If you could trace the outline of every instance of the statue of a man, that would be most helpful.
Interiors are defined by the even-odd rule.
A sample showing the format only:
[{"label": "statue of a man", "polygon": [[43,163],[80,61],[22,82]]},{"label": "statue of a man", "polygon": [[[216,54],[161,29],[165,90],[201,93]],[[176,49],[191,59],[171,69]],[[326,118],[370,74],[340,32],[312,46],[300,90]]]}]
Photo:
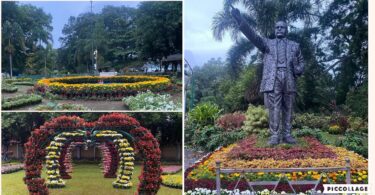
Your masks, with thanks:
[{"label": "statue of a man", "polygon": [[238,9],[232,7],[231,14],[237,22],[242,33],[264,54],[263,61],[263,72],[260,89],[260,92],[264,94],[264,102],[269,112],[269,130],[271,134],[268,143],[270,145],[276,145],[283,142],[295,145],[296,141],[291,134],[293,106],[296,92],[296,79],[303,73],[304,65],[303,58],[298,43],[285,38],[288,30],[286,22],[282,21],[278,21],[275,26],[276,39],[270,39],[261,37],[245,22]]}]

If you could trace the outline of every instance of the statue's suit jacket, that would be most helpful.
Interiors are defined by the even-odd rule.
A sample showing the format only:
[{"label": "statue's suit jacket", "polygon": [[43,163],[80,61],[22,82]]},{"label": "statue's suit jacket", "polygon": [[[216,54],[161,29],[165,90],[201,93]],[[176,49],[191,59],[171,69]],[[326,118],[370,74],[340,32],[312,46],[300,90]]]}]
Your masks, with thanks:
[{"label": "statue's suit jacket", "polygon": [[[273,39],[263,38],[256,34],[252,28],[246,23],[243,20],[240,24],[240,29],[247,38],[264,54],[263,61],[263,72],[262,79],[260,87],[260,92],[272,92],[274,88],[276,78],[277,66],[277,39]],[[286,90],[288,92],[296,92],[296,78],[303,73],[304,65],[303,58],[300,49],[299,44],[293,41],[286,39],[286,45],[287,49],[286,54],[286,65],[287,70],[286,79],[287,79]]]}]

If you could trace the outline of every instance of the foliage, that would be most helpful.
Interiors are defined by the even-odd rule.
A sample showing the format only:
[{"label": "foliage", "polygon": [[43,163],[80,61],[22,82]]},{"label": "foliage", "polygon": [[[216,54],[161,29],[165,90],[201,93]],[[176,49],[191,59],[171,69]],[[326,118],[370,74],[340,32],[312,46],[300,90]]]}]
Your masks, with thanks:
[{"label": "foliage", "polygon": [[349,127],[349,131],[359,132],[368,133],[368,123],[366,119],[363,119],[359,117],[349,116],[348,119]]},{"label": "foliage", "polygon": [[244,122],[246,118],[244,114],[243,113],[235,112],[236,113],[231,113],[223,115],[216,121],[216,125],[226,130],[233,130],[240,129],[244,124]]},{"label": "foliage", "polygon": [[243,130],[247,132],[249,134],[255,133],[263,135],[268,135],[268,114],[264,108],[263,106],[255,106],[250,104],[246,113],[246,119],[244,122]]},{"label": "foliage", "polygon": [[198,104],[195,108],[188,113],[188,123],[194,123],[203,126],[210,125],[214,125],[214,124],[216,120],[220,115],[221,110],[216,104],[208,102],[209,103],[202,103]]},{"label": "foliage", "polygon": [[4,99],[2,101],[2,109],[7,110],[28,105],[37,104],[41,102],[42,102],[42,97],[38,95],[34,95],[32,94],[30,95],[21,95]]},{"label": "foliage", "polygon": [[351,88],[347,94],[346,104],[351,110],[353,115],[365,119],[369,118],[368,117],[368,84],[364,84],[356,88]]},{"label": "foliage", "polygon": [[9,84],[2,82],[1,91],[4,93],[14,93],[18,91],[18,88],[15,86],[11,84]]},{"label": "foliage", "polygon": [[141,2],[138,8],[134,8],[122,6],[118,7],[112,6],[106,6],[98,13],[83,13],[76,17],[71,16],[63,29],[62,46],[58,51],[57,61],[65,70],[73,72],[92,72],[94,68],[92,64],[92,53],[95,48],[98,51],[97,58],[98,67],[108,67],[119,70],[124,69],[124,65],[135,63],[138,67],[143,60],[150,60],[157,61],[171,54],[182,52],[182,2]]},{"label": "foliage", "polygon": [[[329,66],[329,70],[332,70],[336,76],[335,79],[336,101],[338,105],[344,104],[346,101],[348,93],[352,87],[366,86],[368,81],[368,1],[366,0],[357,1],[353,0],[333,0],[328,6],[328,8],[319,19],[319,23],[323,31],[327,32],[326,39],[328,44],[321,44],[322,50],[326,54],[323,58]],[[360,99],[356,99],[357,102],[367,102],[367,90],[364,89],[361,94],[357,94]],[[367,103],[362,103],[358,108],[363,108]]]},{"label": "foliage", "polygon": [[89,109],[81,105],[77,104],[68,104],[70,103],[64,104],[65,103],[61,104],[61,103],[50,102],[45,105],[40,105],[35,108],[35,110],[43,111],[48,110],[87,110]]},{"label": "foliage", "polygon": [[171,96],[168,94],[161,95],[152,93],[151,91],[148,91],[143,93],[139,93],[135,96],[132,96],[126,97],[122,100],[130,109],[131,110],[167,110],[171,111],[181,110],[181,104],[179,103],[175,104],[171,99]]},{"label": "foliage", "polygon": [[162,184],[168,187],[176,188],[181,189],[182,189],[182,175],[178,174],[174,175],[163,175],[162,178]]},{"label": "foliage", "polygon": [[193,134],[190,141],[192,146],[196,147],[205,151],[212,151],[216,149],[221,146],[225,146],[233,143],[245,137],[246,133],[240,130],[228,131],[222,128],[215,126],[208,125],[210,126],[205,126],[195,129],[194,130]]},{"label": "foliage", "polygon": [[23,82],[12,82],[13,85],[21,85],[30,86],[34,86],[34,83],[33,82],[29,82],[25,81]]},{"label": "foliage", "polygon": [[[19,4],[16,2],[2,2],[2,8],[3,12],[2,17],[2,37],[4,41],[2,41],[2,57],[2,64],[9,64],[9,66],[2,66],[2,72],[11,72],[21,73],[29,68],[28,65],[32,65],[35,70],[43,70],[42,66],[44,66],[45,54],[48,49],[44,46],[51,44],[52,36],[51,34],[52,30],[51,22],[52,24],[52,16],[46,13],[40,8],[26,4]],[[47,62],[48,67],[52,66],[48,57]],[[13,64],[10,63],[12,58]]]},{"label": "foliage", "polygon": [[150,58],[154,60],[163,58],[171,54],[182,52],[182,2],[141,2],[136,13],[135,24],[137,26],[135,30],[135,37],[137,50],[142,58]]},{"label": "foliage", "polygon": [[363,140],[368,138],[365,136],[361,135],[356,132],[348,132],[345,134],[345,138],[343,139],[339,145],[355,152],[362,155],[367,158],[368,158],[368,143]]},{"label": "foliage", "polygon": [[327,129],[329,125],[330,121],[330,117],[313,113],[301,113],[295,115],[293,121],[293,127],[297,128],[301,128],[306,127],[314,129]]}]

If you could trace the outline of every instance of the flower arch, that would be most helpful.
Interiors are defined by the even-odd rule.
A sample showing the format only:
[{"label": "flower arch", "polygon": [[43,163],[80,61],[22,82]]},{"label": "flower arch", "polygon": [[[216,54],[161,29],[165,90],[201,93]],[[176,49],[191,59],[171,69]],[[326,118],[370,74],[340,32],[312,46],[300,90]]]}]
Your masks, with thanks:
[{"label": "flower arch", "polygon": [[[82,118],[75,116],[61,116],[53,119],[47,122],[39,128],[34,130],[25,145],[26,152],[25,157],[25,169],[26,173],[24,180],[28,188],[30,194],[37,195],[48,194],[48,188],[45,181],[41,176],[42,167],[43,161],[47,154],[46,146],[50,144],[55,135],[64,132],[73,132],[79,130],[85,129],[84,133],[88,136],[95,137],[97,138],[101,130],[113,131],[117,132],[133,143],[135,148],[142,154],[144,160],[141,174],[139,178],[138,194],[156,194],[160,187],[161,181],[161,162],[160,164],[161,153],[158,142],[149,130],[141,126],[137,120],[125,114],[119,113],[112,113],[110,114],[103,115],[95,122],[86,122]],[[117,150],[121,150],[121,145],[118,144],[125,142],[120,142],[113,141],[117,148]],[[93,131],[93,135],[86,129],[97,129],[97,132]],[[122,176],[125,176],[125,170]],[[115,186],[115,181],[113,185]]]}]

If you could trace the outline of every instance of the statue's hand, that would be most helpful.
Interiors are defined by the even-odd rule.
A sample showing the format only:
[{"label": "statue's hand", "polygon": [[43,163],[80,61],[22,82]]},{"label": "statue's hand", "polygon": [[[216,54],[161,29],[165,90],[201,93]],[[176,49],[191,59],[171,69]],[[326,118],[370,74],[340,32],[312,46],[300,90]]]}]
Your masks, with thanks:
[{"label": "statue's hand", "polygon": [[231,13],[231,14],[235,19],[238,23],[239,22],[241,21],[241,16],[240,11],[236,8],[232,8]]}]

